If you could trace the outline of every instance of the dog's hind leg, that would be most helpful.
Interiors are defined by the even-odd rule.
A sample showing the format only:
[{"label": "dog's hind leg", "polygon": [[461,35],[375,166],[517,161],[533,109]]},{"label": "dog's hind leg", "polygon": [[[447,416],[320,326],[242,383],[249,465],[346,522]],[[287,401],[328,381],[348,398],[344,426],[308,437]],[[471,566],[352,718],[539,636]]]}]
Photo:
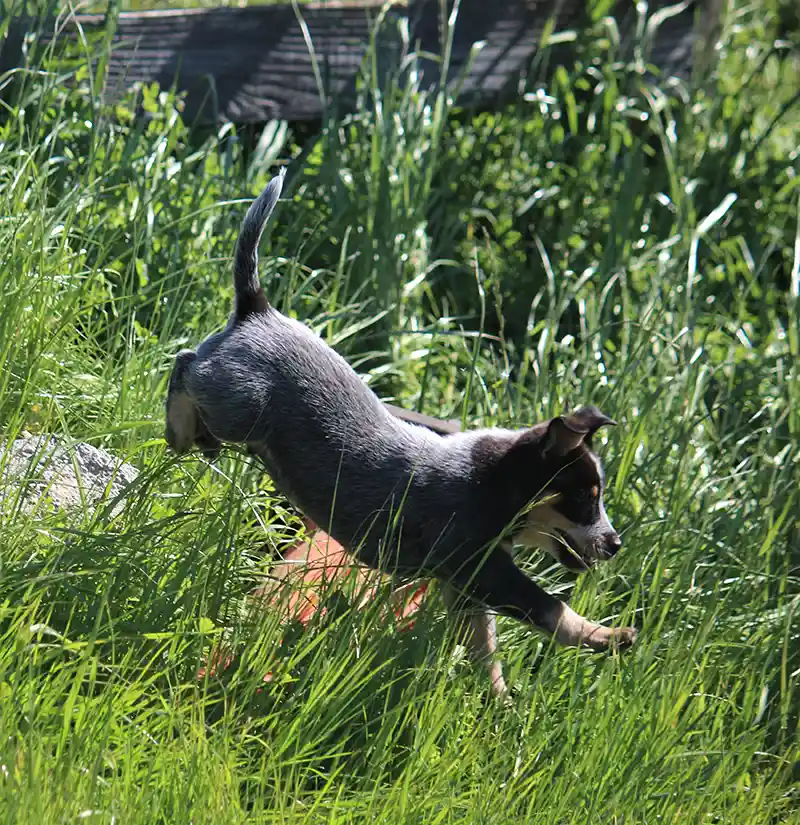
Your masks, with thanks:
[{"label": "dog's hind leg", "polygon": [[185,384],[187,374],[196,360],[196,353],[190,350],[182,350],[176,357],[172,372],[170,376],[166,404],[166,425],[165,438],[170,448],[180,455],[194,446],[199,447],[207,458],[215,458],[219,453],[221,445],[218,439],[212,435],[205,423],[194,401],[187,391]]},{"label": "dog's hind leg", "polygon": [[508,693],[503,674],[501,662],[496,658],[497,644],[496,621],[494,613],[464,599],[454,587],[444,584],[442,588],[443,599],[450,613],[456,621],[459,642],[464,644],[471,658],[485,666],[490,677],[492,694],[499,697],[505,697]]}]

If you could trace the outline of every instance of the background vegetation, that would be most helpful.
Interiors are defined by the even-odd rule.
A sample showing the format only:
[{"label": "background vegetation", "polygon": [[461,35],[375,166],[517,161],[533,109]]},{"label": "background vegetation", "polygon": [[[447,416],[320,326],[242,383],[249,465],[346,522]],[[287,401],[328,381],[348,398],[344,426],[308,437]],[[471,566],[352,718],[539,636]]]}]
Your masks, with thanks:
[{"label": "background vegetation", "polygon": [[[228,126],[208,134],[182,121],[180,100],[161,89],[143,88],[109,111],[87,64],[46,55],[4,78],[0,131],[0,426],[3,438],[49,430],[111,449],[141,469],[135,496],[68,514],[25,511],[11,483],[0,492],[0,809],[6,822],[222,823],[797,823],[799,654],[800,278],[798,59],[790,16],[771,4],[731,9],[714,74],[691,83],[647,74],[646,52],[622,55],[607,19],[577,39],[575,58],[546,77],[532,74],[524,100],[495,114],[457,111],[444,92],[417,87],[412,54],[403,73],[377,80],[366,63],[356,112],[303,137],[271,123],[255,143]],[[575,582],[533,557],[531,571],[592,618],[639,625],[640,643],[624,658],[560,650],[510,621],[500,625],[514,708],[493,703],[483,674],[455,658],[438,599],[430,599],[412,632],[398,633],[379,608],[356,614],[332,597],[327,615],[307,630],[278,628],[275,615],[245,616],[242,596],[266,573],[273,552],[296,537],[301,525],[258,470],[232,455],[210,466],[198,457],[175,461],[164,451],[162,403],[172,354],[223,324],[232,296],[228,263],[244,206],[282,162],[290,166],[286,196],[262,250],[269,295],[282,309],[304,320],[347,357],[384,398],[479,425],[523,425],[591,400],[620,422],[604,444],[612,519],[624,530],[625,550],[608,566]],[[209,652],[224,637],[238,659],[220,678],[195,676]]]}]

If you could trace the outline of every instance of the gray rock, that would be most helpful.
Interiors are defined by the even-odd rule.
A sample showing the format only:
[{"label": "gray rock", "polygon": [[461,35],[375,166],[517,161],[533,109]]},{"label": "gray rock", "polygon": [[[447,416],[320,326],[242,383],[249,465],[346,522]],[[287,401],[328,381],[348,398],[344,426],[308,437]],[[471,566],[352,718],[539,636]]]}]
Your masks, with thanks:
[{"label": "gray rock", "polygon": [[24,486],[22,493],[26,510],[41,503],[43,498],[58,511],[82,506],[85,501],[87,506],[94,507],[104,499],[112,499],[123,494],[138,476],[138,471],[131,465],[123,462],[106,451],[85,443],[71,443],[54,436],[34,435],[22,437],[10,443],[6,442],[0,445],[0,499],[8,499],[18,494],[20,484]]}]

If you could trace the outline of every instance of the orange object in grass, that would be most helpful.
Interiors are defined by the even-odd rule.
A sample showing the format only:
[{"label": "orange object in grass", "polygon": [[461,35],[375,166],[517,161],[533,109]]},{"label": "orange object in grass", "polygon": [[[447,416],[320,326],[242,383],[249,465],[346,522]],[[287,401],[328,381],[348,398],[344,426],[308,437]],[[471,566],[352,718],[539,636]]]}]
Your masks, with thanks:
[{"label": "orange object in grass", "polygon": [[[325,607],[320,605],[320,596],[325,589],[341,585],[345,593],[359,595],[358,608],[364,607],[376,594],[378,587],[378,575],[372,570],[352,559],[341,545],[309,520],[305,520],[309,538],[292,546],[283,556],[283,561],[272,570],[269,583],[254,590],[253,597],[259,610],[274,609],[285,610],[284,622],[295,620],[306,626],[319,609],[324,616]],[[413,582],[396,589],[391,596],[391,605],[399,631],[403,632],[412,629],[414,622],[412,617],[419,609],[425,597],[428,586],[428,582]],[[206,666],[198,671],[198,678],[216,675],[230,666],[234,656],[217,648],[210,655]],[[263,681],[271,681],[273,674],[267,673]]]}]

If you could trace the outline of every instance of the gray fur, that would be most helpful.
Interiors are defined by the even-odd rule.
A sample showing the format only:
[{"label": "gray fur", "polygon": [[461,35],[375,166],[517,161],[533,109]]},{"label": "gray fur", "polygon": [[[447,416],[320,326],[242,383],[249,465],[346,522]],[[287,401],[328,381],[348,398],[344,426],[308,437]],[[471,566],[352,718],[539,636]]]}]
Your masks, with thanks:
[{"label": "gray fur", "polygon": [[[485,435],[480,431],[441,436],[392,416],[346,362],[305,326],[271,308],[203,342],[184,375],[184,386],[217,440],[246,444],[262,459],[277,486],[295,506],[370,565],[376,566],[380,555],[390,554],[382,565],[414,573],[445,561],[457,546],[485,532],[480,511],[471,508],[474,445]],[[401,503],[404,511],[401,526],[393,528]],[[452,519],[443,520],[442,513],[454,514]],[[515,434],[509,431],[502,436],[513,440]]]},{"label": "gray fur", "polygon": [[[572,567],[575,556],[583,569],[614,554],[621,543],[603,510],[601,467],[587,444],[596,429],[614,422],[592,406],[525,430],[482,430],[444,435],[393,416],[343,359],[304,325],[281,314],[266,302],[257,279],[257,243],[281,191],[282,175],[272,181],[246,213],[234,258],[235,309],[223,331],[207,338],[194,352],[182,351],[175,361],[167,401],[167,441],[180,454],[194,445],[213,456],[222,442],[241,443],[261,459],[278,487],[294,505],[368,565],[405,576],[436,576],[467,598],[453,608],[462,611],[468,602],[482,604],[487,620],[472,623],[492,636],[475,642],[475,651],[493,651],[494,610],[533,624],[567,644],[586,644],[597,649],[632,642],[636,632],[629,628],[612,630],[588,622],[531,582],[502,547],[510,532],[517,541],[542,547]],[[592,483],[603,517],[587,527],[566,518],[556,505],[538,503],[558,475],[580,479],[579,467],[598,476]],[[554,499],[571,495],[561,488]]]}]

